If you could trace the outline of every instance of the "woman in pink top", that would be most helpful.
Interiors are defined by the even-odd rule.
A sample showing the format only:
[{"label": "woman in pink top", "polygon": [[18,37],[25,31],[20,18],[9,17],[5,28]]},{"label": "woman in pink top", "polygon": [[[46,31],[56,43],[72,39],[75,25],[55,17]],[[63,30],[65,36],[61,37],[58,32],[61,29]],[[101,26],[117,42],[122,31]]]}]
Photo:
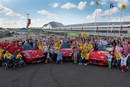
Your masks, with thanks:
[{"label": "woman in pink top", "polygon": [[121,47],[118,43],[115,48],[115,52],[118,53],[124,52],[123,51],[123,47]]},{"label": "woman in pink top", "polygon": [[120,64],[121,60],[120,56],[118,54],[123,52],[123,47],[121,47],[118,43],[115,47],[115,51],[116,63],[117,68],[120,68]]}]

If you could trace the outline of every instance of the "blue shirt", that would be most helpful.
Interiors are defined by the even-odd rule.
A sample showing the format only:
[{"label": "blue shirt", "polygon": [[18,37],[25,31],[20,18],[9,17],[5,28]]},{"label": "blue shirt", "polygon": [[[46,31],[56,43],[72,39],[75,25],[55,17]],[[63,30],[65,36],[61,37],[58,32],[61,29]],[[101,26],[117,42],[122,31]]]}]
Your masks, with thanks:
[{"label": "blue shirt", "polygon": [[58,52],[57,55],[57,60],[62,60],[62,58],[63,52]]}]

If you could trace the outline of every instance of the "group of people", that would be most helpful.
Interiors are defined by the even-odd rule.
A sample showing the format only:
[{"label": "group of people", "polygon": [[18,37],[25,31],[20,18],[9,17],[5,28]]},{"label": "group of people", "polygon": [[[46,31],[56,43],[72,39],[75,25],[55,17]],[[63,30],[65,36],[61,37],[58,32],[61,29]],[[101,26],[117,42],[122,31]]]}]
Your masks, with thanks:
[{"label": "group of people", "polygon": [[[128,39],[126,38],[109,38],[96,36],[82,37],[72,37],[62,36],[50,35],[50,36],[42,38],[31,38],[25,41],[23,40],[16,40],[12,42],[15,43],[19,46],[20,46],[25,50],[33,50],[37,49],[42,50],[46,57],[45,63],[47,63],[52,62],[56,60],[57,65],[58,64],[62,63],[63,57],[63,52],[59,51],[63,48],[71,48],[73,52],[72,57],[72,59],[75,64],[84,65],[88,65],[89,63],[89,59],[90,53],[94,50],[106,50],[107,45],[111,45],[113,48],[113,50],[109,51],[109,53],[106,57],[106,58],[108,61],[108,66],[110,69],[115,66],[120,69],[121,69],[122,72],[124,72],[128,70],[128,59],[130,56],[130,46],[128,46]],[[22,54],[21,56],[20,51],[16,51],[13,53],[12,54],[7,51],[1,47],[0,50],[0,61],[1,63],[3,59],[9,60],[7,59],[13,58],[21,60],[22,58]]]},{"label": "group of people", "polygon": [[18,67],[24,64],[24,61],[22,55],[19,50],[16,50],[16,51],[12,53],[7,50],[1,48],[3,47],[0,47],[0,48],[0,64],[1,68],[3,65],[5,68],[9,68]]}]

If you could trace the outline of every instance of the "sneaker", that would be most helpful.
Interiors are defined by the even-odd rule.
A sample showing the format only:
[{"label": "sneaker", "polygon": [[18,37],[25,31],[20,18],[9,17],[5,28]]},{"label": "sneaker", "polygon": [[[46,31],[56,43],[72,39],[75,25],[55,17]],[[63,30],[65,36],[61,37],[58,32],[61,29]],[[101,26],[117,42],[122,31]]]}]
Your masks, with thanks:
[{"label": "sneaker", "polygon": [[74,64],[77,64],[77,61],[74,61]]},{"label": "sneaker", "polygon": [[122,70],[120,71],[124,72],[126,71]]},{"label": "sneaker", "polygon": [[83,65],[87,66],[89,64],[86,63]]},{"label": "sneaker", "polygon": [[47,58],[45,61],[45,64],[49,63],[48,62]]},{"label": "sneaker", "polygon": [[60,63],[61,64],[63,64],[62,60]]},{"label": "sneaker", "polygon": [[79,65],[82,65],[82,63],[79,63]]}]

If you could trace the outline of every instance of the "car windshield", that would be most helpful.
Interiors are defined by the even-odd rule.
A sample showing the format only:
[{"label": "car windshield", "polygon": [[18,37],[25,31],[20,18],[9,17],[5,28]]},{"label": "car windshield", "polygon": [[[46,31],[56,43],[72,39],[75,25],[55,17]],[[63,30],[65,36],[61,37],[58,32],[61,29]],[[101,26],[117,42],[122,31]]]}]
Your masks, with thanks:
[{"label": "car windshield", "polygon": [[62,43],[62,47],[60,48],[71,48],[71,45],[69,41],[64,42]]},{"label": "car windshield", "polygon": [[97,49],[100,51],[113,51],[113,47],[110,45],[106,45],[108,46],[103,46],[100,48]]}]

